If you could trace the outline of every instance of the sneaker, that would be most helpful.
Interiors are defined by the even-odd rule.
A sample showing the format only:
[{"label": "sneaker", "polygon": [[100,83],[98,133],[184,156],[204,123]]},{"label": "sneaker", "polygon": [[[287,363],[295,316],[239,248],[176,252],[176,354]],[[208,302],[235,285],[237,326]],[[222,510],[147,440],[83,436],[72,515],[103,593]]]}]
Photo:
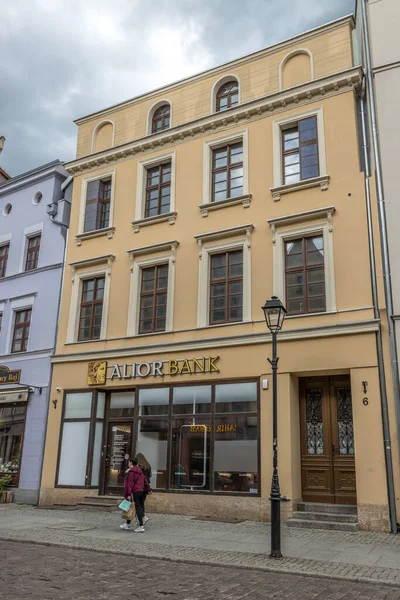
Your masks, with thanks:
[{"label": "sneaker", "polygon": [[148,516],[144,516],[143,518],[143,522],[144,526],[149,520],[149,517]]},{"label": "sneaker", "polygon": [[124,530],[128,530],[130,529],[130,525],[126,524],[128,523],[123,523],[125,524],[120,525],[120,529]]},{"label": "sneaker", "polygon": [[144,526],[140,526],[140,525],[133,531],[136,532],[145,532],[145,530]]}]

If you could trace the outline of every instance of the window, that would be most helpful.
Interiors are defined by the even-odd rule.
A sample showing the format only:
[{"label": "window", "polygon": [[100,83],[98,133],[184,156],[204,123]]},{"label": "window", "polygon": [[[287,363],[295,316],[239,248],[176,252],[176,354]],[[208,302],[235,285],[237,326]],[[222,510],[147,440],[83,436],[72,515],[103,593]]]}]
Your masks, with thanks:
[{"label": "window", "polygon": [[9,248],[9,244],[4,244],[4,245],[0,247],[0,278],[2,278],[6,276],[7,265],[8,259]]},{"label": "window", "polygon": [[323,235],[306,237],[285,242],[285,275],[286,297],[286,306],[289,314],[300,314],[307,313],[322,312],[326,310],[325,282],[324,249],[324,244]]},{"label": "window", "polygon": [[84,232],[86,232],[108,228],[110,223],[110,213],[111,195],[112,183],[111,179],[104,180],[89,181],[87,184],[85,213],[84,220]]},{"label": "window", "polygon": [[282,158],[283,180],[283,184],[292,184],[307,179],[319,176],[318,142],[317,129],[317,117],[314,116],[300,120],[296,123],[282,129]]},{"label": "window", "polygon": [[82,285],[82,292],[79,324],[78,341],[99,339],[101,332],[103,305],[105,278],[102,276],[91,279],[83,280]]},{"label": "window", "polygon": [[219,89],[217,93],[216,100],[216,110],[217,112],[225,110],[238,105],[239,99],[239,90],[237,81],[231,81],[222,85]]},{"label": "window", "polygon": [[22,404],[4,405],[0,405],[0,420],[1,424],[0,431],[0,476],[7,474],[17,478],[17,481],[12,481],[11,486],[17,485],[20,466],[22,448],[22,444],[25,426],[26,404]]},{"label": "window", "polygon": [[105,393],[99,392],[93,397],[91,392],[67,393],[64,400],[62,430],[60,444],[57,485],[62,486],[89,487],[95,487],[99,485],[100,462],[102,446],[103,425],[105,402]]},{"label": "window", "polygon": [[15,311],[14,329],[13,334],[11,351],[12,353],[23,352],[27,351],[31,319],[31,315],[32,309],[32,308]]},{"label": "window", "polygon": [[241,321],[243,317],[243,250],[236,250],[212,255],[210,262],[210,324],[214,324],[238,321]]},{"label": "window", "polygon": [[36,269],[38,266],[38,261],[40,248],[41,238],[41,234],[40,234],[27,238],[27,249],[26,256],[25,271],[30,271]]},{"label": "window", "polygon": [[145,218],[168,213],[170,210],[171,188],[171,162],[170,162],[153,167],[147,169],[146,193],[145,212]]},{"label": "window", "polygon": [[142,269],[142,276],[140,302],[140,310],[139,333],[149,333],[159,331],[165,331],[166,325],[167,304],[168,282],[168,264],[164,264]]},{"label": "window", "polygon": [[220,148],[214,149],[212,153],[212,201],[218,201],[243,195],[243,144],[241,143],[229,144]]},{"label": "window", "polygon": [[152,119],[152,133],[157,133],[166,129],[170,127],[170,104],[165,104],[157,109],[154,113]]}]

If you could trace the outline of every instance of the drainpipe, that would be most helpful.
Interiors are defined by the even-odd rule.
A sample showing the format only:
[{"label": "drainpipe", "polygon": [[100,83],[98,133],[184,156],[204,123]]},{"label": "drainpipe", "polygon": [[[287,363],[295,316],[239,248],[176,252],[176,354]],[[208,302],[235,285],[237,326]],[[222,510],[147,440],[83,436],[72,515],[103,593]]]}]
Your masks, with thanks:
[{"label": "drainpipe", "polygon": [[[55,225],[62,227],[67,230],[65,236],[61,233],[64,239],[64,254],[60,280],[58,303],[57,311],[55,332],[53,348],[53,352],[55,352],[57,340],[59,324],[59,318],[61,305],[61,301],[64,282],[64,277],[69,231],[69,227],[63,223],[57,220],[52,217],[51,220]],[[42,462],[40,472],[39,499],[38,504],[40,503],[40,493],[42,480],[44,461],[44,454],[46,446],[48,426],[48,418],[51,402],[51,398],[50,398],[53,374],[54,366],[51,361],[48,389],[49,400],[45,423],[45,434],[42,457]],[[54,406],[55,410],[56,406]]]},{"label": "drainpipe", "polygon": [[379,326],[376,336],[379,382],[381,402],[382,423],[388,494],[388,501],[391,532],[397,533],[396,503],[394,482],[389,420],[387,394],[384,361],[381,326],[378,299],[376,268],[376,264],[371,206],[370,173],[366,121],[365,98],[365,85],[363,85],[363,89],[360,101],[360,110],[362,137],[362,146],[364,161],[364,176],[368,233],[371,282],[374,316],[375,320],[379,320]]},{"label": "drainpipe", "polygon": [[399,371],[395,329],[393,315],[393,301],[387,229],[385,202],[383,187],[381,159],[378,136],[377,117],[371,61],[369,30],[367,15],[367,0],[361,0],[364,50],[365,49],[366,74],[368,89],[368,101],[372,132],[372,141],[375,165],[375,173],[377,193],[378,212],[381,246],[383,275],[387,316],[389,333],[390,350],[395,404],[396,420],[398,439],[400,443],[400,386]]}]

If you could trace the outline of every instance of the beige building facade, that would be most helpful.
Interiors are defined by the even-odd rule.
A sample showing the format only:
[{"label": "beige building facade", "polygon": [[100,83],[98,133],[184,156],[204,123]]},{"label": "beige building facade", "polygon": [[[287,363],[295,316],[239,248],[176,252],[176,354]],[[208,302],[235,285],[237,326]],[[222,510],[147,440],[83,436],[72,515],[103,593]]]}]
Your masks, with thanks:
[{"label": "beige building facade", "polygon": [[[299,501],[357,505],[360,529],[389,530],[387,489],[376,349],[377,322],[372,305],[364,185],[360,170],[355,102],[363,75],[353,56],[354,19],[347,17],[280,44],[78,120],[77,158],[67,166],[75,181],[57,347],[55,355],[41,493],[41,504],[77,503],[87,496],[121,495],[127,458],[141,451],[152,465],[150,508],[155,511],[268,520],[272,459],[271,339],[260,308],[271,295],[277,295],[289,311],[278,339],[279,465],[283,518],[289,518]],[[391,416],[395,423],[393,397],[389,394]]]}]

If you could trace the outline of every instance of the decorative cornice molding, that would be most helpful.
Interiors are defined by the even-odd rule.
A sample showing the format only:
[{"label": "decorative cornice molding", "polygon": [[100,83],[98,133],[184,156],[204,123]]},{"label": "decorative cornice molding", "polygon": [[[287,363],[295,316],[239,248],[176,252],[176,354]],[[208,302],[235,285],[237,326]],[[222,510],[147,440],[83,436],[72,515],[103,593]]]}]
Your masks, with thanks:
[{"label": "decorative cornice molding", "polygon": [[329,232],[332,232],[332,217],[336,209],[334,206],[330,206],[321,208],[297,213],[289,215],[273,218],[266,221],[271,227],[273,241],[274,245],[276,241],[276,229],[279,227],[290,225],[301,222],[319,219],[325,219],[329,225]]},{"label": "decorative cornice molding", "polygon": [[130,259],[131,271],[133,271],[133,267],[134,263],[136,257],[146,255],[167,251],[171,254],[172,262],[175,263],[176,249],[179,245],[179,241],[175,240],[170,241],[164,242],[127,250]]},{"label": "decorative cornice molding", "polygon": [[[81,362],[108,359],[114,359],[172,352],[186,352],[212,348],[220,348],[249,345],[271,343],[272,339],[271,333],[253,333],[231,336],[224,336],[209,338],[200,338],[189,340],[185,342],[166,342],[157,344],[145,343],[139,346],[135,344],[134,347],[95,351],[60,354],[53,356],[52,363]],[[293,340],[301,340],[349,335],[355,335],[374,332],[378,330],[380,321],[376,319],[352,322],[284,330],[280,331],[279,338],[280,342],[289,342]],[[80,347],[88,341],[73,345]],[[134,336],[135,341],[144,336]],[[243,324],[249,326],[249,322]]]},{"label": "decorative cornice molding", "polygon": [[284,185],[272,188],[270,188],[271,193],[274,201],[278,201],[281,199],[281,195],[286,194],[304,189],[308,189],[314,187],[320,187],[321,191],[326,191],[329,185],[330,177],[329,175],[325,175],[317,177],[311,179],[303,180],[293,184]]},{"label": "decorative cornice molding", "polygon": [[200,212],[202,217],[207,217],[209,211],[217,210],[231,206],[238,205],[242,204],[243,208],[249,208],[252,197],[251,193],[242,196],[234,198],[231,198],[215,202],[207,203],[199,205]]},{"label": "decorative cornice molding", "polygon": [[253,100],[223,112],[205,116],[194,121],[177,126],[163,132],[142,138],[95,154],[81,157],[65,165],[71,175],[78,175],[133,156],[156,151],[163,147],[181,143],[187,138],[202,137],[233,126],[260,119],[266,115],[272,115],[328,97],[358,89],[362,80],[362,67],[355,67],[288,89],[273,93],[260,99]]},{"label": "decorative cornice molding", "polygon": [[176,211],[171,212],[141,219],[133,221],[131,223],[135,233],[139,232],[141,227],[143,227],[163,222],[167,222],[171,225],[175,224],[177,213]]},{"label": "decorative cornice molding", "polygon": [[115,231],[115,227],[109,227],[104,229],[87,232],[80,234],[75,235],[76,245],[81,246],[83,240],[95,238],[100,237],[107,237],[108,239],[112,239]]},{"label": "decorative cornice molding", "polygon": [[68,264],[72,267],[72,281],[74,284],[76,272],[81,269],[87,268],[103,264],[106,265],[106,274],[110,277],[111,273],[112,264],[115,259],[115,255],[109,254],[107,255],[98,256],[88,259],[84,259],[77,261],[75,261]]},{"label": "decorative cornice molding", "polygon": [[251,234],[254,229],[254,224],[246,224],[246,225],[208,232],[196,235],[194,237],[197,241],[199,258],[201,261],[203,254],[203,245],[208,242],[238,236],[246,236],[246,242],[247,246],[250,250],[251,246]]}]

